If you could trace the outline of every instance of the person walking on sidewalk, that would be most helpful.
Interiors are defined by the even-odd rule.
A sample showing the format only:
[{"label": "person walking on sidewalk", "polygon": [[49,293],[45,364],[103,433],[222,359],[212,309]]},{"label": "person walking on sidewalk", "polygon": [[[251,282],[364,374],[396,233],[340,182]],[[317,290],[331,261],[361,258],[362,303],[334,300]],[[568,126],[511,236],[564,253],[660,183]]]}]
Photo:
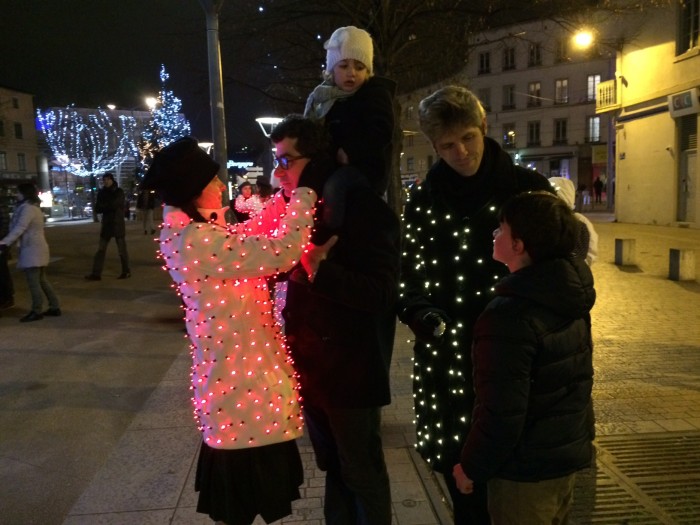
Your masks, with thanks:
[{"label": "person walking on sidewalk", "polygon": [[125,208],[126,204],[124,191],[118,187],[112,173],[105,173],[102,178],[103,186],[99,191],[96,199],[95,212],[102,215],[101,229],[98,249],[94,256],[92,272],[84,277],[88,281],[100,281],[104,264],[107,246],[111,238],[115,239],[121,263],[121,273],[117,279],[125,279],[131,277],[127,248],[125,238]]},{"label": "person walking on sidewalk", "polygon": [[[53,289],[47,277],[46,270],[49,263],[49,247],[44,234],[44,217],[39,205],[40,201],[36,187],[31,183],[23,183],[18,186],[17,194],[18,204],[13,215],[8,234],[0,240],[0,251],[5,252],[14,242],[19,241],[19,246],[17,267],[24,271],[32,301],[30,312],[21,318],[19,322],[29,322],[41,320],[45,316],[61,316],[61,312],[58,298]],[[48,302],[48,309],[42,312],[44,295]]]},{"label": "person walking on sidewalk", "polygon": [[475,323],[472,351],[475,396],[472,424],[453,473],[458,489],[465,494],[471,493],[474,482],[488,483],[488,507],[492,525],[567,523],[572,504],[576,472],[590,466],[593,454],[594,421],[592,399],[593,378],[591,321],[590,313],[596,298],[593,276],[585,261],[574,253],[580,224],[567,204],[549,193],[533,192],[518,195],[505,204],[499,214],[500,225],[493,233],[493,259],[505,265],[510,273],[495,285],[495,296]]},{"label": "person walking on sidewalk", "polygon": [[[396,324],[395,309],[398,292],[400,225],[397,217],[377,194],[358,186],[345,193],[345,215],[337,235],[321,246],[309,248],[301,258],[301,268],[297,267],[290,276],[284,310],[285,328],[295,367],[299,374],[305,421],[314,450],[318,467],[326,472],[324,514],[327,525],[389,525],[391,521],[391,496],[380,431],[381,407],[391,402],[389,372]],[[298,117],[287,119],[274,128],[270,137],[276,147],[275,174],[283,184],[303,163],[307,163],[304,172],[328,157],[327,175],[333,170],[329,154],[312,154],[304,130],[317,125],[313,120]]]},{"label": "person walking on sidewalk", "polygon": [[191,376],[195,419],[203,437],[195,476],[195,490],[199,492],[197,511],[227,525],[248,525],[259,515],[268,523],[290,514],[292,501],[300,497],[299,488],[303,481],[303,467],[295,440],[302,435],[303,424],[298,385],[280,328],[274,321],[266,277],[291,269],[296,264],[310,238],[316,194],[311,171],[299,178],[302,168],[309,159],[299,160],[293,184],[286,188],[288,203],[273,229],[247,236],[244,224],[235,224],[236,232],[226,224],[221,204],[225,187],[218,177],[219,165],[206,154],[193,138],[183,138],[167,146],[157,153],[144,179],[144,186],[156,191],[166,205],[160,237],[160,253],[182,299],[193,362]]},{"label": "person walking on sidewalk", "polygon": [[492,232],[498,227],[497,210],[511,196],[529,190],[554,191],[546,178],[534,171],[517,166],[497,142],[486,136],[486,113],[478,98],[466,88],[448,85],[422,100],[419,106],[419,122],[422,131],[431,142],[439,159],[430,169],[424,182],[413,187],[404,211],[404,232],[402,258],[401,296],[399,300],[399,319],[410,327],[415,335],[413,381],[415,399],[417,450],[433,469],[443,475],[452,497],[456,525],[490,523],[486,506],[486,487],[479,483],[471,495],[464,495],[457,490],[452,471],[469,428],[474,397],[470,353],[473,324],[493,295],[495,280],[505,272],[503,266],[491,260],[493,243]]}]

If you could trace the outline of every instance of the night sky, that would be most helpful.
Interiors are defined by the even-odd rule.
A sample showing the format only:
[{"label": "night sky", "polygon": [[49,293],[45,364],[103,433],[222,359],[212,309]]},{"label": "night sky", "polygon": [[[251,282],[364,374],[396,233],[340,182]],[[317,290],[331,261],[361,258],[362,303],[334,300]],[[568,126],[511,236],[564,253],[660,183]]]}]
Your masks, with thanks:
[{"label": "night sky", "polygon": [[[0,85],[34,94],[36,107],[65,106],[72,103],[79,107],[104,107],[111,103],[122,109],[144,109],[144,97],[157,95],[160,85],[159,75],[160,65],[164,64],[170,76],[166,87],[183,101],[183,111],[191,123],[193,134],[201,140],[211,140],[211,116],[209,104],[208,69],[205,14],[197,0],[0,0]],[[237,93],[225,87],[225,107],[229,147],[247,144],[259,146],[264,140],[254,118],[265,113],[265,103],[246,93]],[[223,56],[222,67],[225,75],[228,58]],[[225,26],[219,29],[223,36]]]}]

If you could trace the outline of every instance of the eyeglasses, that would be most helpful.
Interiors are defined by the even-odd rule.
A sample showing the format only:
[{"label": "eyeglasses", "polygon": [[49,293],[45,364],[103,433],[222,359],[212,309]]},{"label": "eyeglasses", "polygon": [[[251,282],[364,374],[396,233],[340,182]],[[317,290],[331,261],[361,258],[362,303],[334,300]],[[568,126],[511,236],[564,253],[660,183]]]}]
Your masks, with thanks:
[{"label": "eyeglasses", "polygon": [[273,168],[276,169],[280,167],[284,170],[288,170],[292,162],[306,157],[302,155],[295,156],[284,155],[280,157],[275,157],[273,160]]}]

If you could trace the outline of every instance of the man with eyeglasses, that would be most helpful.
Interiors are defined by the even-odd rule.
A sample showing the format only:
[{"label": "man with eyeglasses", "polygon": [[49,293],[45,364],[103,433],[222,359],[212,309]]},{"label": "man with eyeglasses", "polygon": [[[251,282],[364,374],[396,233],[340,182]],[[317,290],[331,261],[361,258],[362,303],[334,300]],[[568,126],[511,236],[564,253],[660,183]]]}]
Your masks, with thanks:
[{"label": "man with eyeglasses", "polygon": [[[324,517],[329,525],[361,524],[386,525],[391,524],[391,502],[389,480],[383,453],[380,430],[381,407],[390,403],[389,371],[395,330],[395,311],[398,292],[400,229],[398,218],[378,195],[359,189],[347,192],[343,224],[335,236],[322,246],[312,246],[302,257],[301,264],[291,273],[283,312],[288,343],[300,380],[305,422],[320,469],[326,472]],[[291,115],[277,125],[270,136],[276,148],[275,175],[285,193],[294,188],[300,178],[307,179],[310,172],[323,181],[335,168],[333,160],[327,156],[326,138],[317,134],[321,127],[309,119]],[[321,196],[320,188],[312,186]],[[317,209],[316,218],[323,216]]]}]

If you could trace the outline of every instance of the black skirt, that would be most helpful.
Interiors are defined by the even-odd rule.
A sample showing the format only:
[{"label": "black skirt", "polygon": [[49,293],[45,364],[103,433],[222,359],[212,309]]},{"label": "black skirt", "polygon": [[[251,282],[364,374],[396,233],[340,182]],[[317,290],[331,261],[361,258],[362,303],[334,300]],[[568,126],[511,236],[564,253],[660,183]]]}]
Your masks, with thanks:
[{"label": "black skirt", "polygon": [[195,481],[195,490],[199,492],[197,512],[207,514],[215,521],[222,521],[229,525],[250,525],[258,514],[268,523],[273,522],[291,514],[291,502],[300,498],[299,487],[303,482],[303,468],[296,441],[290,441],[259,447],[232,450],[214,449],[203,443],[200,450]]}]

